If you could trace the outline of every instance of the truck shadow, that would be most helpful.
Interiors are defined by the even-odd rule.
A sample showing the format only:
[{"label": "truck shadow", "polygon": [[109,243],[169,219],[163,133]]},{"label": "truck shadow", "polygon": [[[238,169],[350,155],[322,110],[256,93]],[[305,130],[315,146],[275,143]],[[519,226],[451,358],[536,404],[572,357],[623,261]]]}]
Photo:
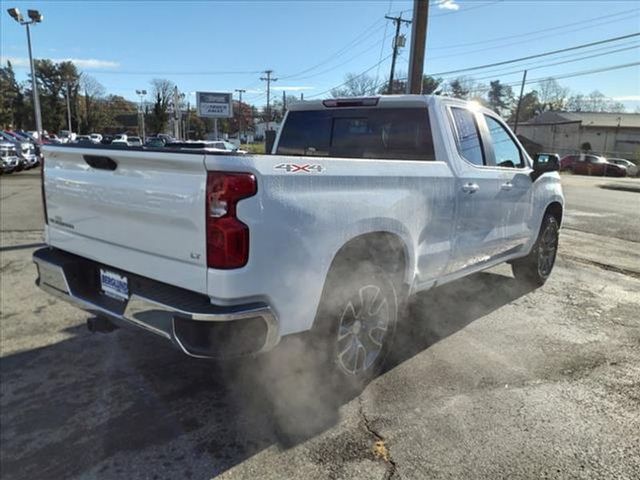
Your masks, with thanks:
[{"label": "truck shadow", "polygon": [[[275,351],[251,360],[219,362],[206,362],[188,358],[156,338],[122,330],[110,335],[90,335],[82,324],[68,329],[69,338],[52,345],[2,357],[0,404],[2,473],[5,478],[67,478],[76,476],[106,478],[199,478],[206,473],[208,479],[217,475],[270,447],[288,448],[327,430],[340,422],[339,408],[353,397],[330,388],[324,373],[316,367],[302,337],[289,337]],[[419,295],[410,304],[408,318],[398,333],[398,347],[388,365],[391,369],[476,320],[527,293],[512,278],[491,273],[482,273]]]}]

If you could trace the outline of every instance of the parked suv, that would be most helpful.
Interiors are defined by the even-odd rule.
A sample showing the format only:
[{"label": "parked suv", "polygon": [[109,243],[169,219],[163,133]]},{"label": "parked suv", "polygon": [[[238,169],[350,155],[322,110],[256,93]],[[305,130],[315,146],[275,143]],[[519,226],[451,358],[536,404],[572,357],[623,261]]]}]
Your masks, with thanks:
[{"label": "parked suv", "polygon": [[10,174],[18,168],[19,164],[19,158],[18,158],[15,146],[12,142],[0,141],[0,173],[5,173]]}]

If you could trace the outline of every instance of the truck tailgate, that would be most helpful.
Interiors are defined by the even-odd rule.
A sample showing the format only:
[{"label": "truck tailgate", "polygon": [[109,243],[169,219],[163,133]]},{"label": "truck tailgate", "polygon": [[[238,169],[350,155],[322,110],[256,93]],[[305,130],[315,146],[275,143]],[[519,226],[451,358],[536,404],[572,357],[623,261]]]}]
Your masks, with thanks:
[{"label": "truck tailgate", "polygon": [[48,219],[48,244],[53,246],[116,268],[202,293],[207,292],[206,277],[205,198],[206,173],[203,154],[67,147],[45,147],[44,181]]}]

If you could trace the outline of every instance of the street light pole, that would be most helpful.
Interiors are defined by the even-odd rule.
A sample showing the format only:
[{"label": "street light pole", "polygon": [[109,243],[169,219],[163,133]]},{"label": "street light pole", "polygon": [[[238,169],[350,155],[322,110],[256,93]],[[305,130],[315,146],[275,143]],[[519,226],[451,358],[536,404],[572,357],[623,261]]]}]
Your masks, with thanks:
[{"label": "street light pole", "polygon": [[247,89],[234,89],[236,90],[234,91],[239,93],[239,103],[238,107],[239,119],[239,131],[238,135],[240,143],[242,142],[243,126],[242,101],[242,94],[247,91],[245,90]]},{"label": "street light pole", "polygon": [[26,27],[31,74],[32,84],[32,89],[35,121],[38,134],[38,139],[41,143],[42,139],[43,130],[39,97],[35,72],[35,68],[32,49],[30,30],[30,25],[41,22],[43,20],[43,16],[38,10],[28,10],[28,15],[31,20],[26,22],[20,12],[17,8],[11,8],[7,10],[10,16],[21,25]]},{"label": "street light pole", "polygon": [[145,142],[145,124],[144,107],[143,100],[147,93],[147,91],[145,90],[136,90],[136,94],[140,96],[140,104],[141,126],[141,135],[143,143]]}]

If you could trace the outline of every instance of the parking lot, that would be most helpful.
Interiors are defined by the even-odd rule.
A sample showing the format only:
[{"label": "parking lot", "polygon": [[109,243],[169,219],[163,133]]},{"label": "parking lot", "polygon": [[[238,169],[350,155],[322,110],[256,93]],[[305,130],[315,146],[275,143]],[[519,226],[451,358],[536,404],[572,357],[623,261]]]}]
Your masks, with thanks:
[{"label": "parking lot", "polygon": [[640,180],[563,176],[567,204],[558,262],[549,283],[534,292],[519,288],[506,265],[416,296],[402,328],[389,369],[354,399],[329,390],[307,359],[298,338],[287,339],[277,350],[254,359],[213,363],[187,358],[164,342],[140,332],[122,330],[106,335],[87,332],[86,314],[43,293],[34,286],[36,271],[29,258],[42,240],[39,169],[0,179],[1,267],[0,381],[1,473],[5,479],[62,478],[231,478],[381,479],[470,478],[640,478]]}]

